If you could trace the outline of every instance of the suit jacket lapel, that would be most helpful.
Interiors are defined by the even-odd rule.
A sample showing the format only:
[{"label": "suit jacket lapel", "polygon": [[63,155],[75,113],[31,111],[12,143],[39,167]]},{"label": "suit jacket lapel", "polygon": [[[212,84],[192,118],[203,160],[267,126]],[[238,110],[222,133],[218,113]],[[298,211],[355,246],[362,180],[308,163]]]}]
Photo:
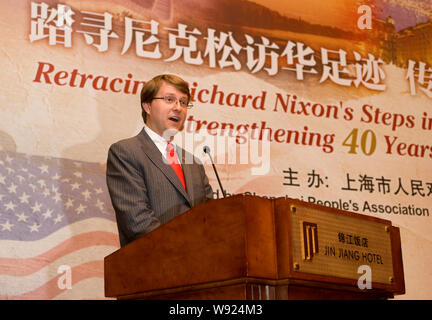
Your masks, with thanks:
[{"label": "suit jacket lapel", "polygon": [[[192,207],[192,202],[190,198],[173,169],[167,164],[163,160],[163,156],[158,149],[151,139],[143,129],[139,134],[139,138],[142,144],[141,145],[142,149],[150,160],[151,160],[158,169],[162,171],[162,172],[176,188],[185,198]],[[188,179],[186,174],[184,171],[186,185],[189,192],[189,185],[193,185],[191,181],[188,185]],[[189,177],[190,182],[190,173],[188,173]]]}]

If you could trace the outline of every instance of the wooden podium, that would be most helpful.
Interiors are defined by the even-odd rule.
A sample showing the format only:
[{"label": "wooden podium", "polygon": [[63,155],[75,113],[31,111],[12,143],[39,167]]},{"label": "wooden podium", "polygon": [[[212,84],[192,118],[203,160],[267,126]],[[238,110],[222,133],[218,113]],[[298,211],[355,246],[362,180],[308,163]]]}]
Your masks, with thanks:
[{"label": "wooden podium", "polygon": [[123,247],[105,258],[105,296],[121,299],[219,299],[227,300],[294,299],[386,299],[405,293],[405,288],[399,228],[392,226],[390,221],[316,205],[297,200],[281,198],[269,199],[251,196],[238,195],[204,203],[175,218],[157,229]]}]

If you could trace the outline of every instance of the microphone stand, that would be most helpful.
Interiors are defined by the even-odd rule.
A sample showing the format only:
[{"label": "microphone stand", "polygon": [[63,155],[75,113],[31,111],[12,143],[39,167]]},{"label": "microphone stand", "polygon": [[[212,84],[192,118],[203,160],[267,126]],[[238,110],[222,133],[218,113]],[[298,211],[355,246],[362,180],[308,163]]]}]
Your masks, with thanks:
[{"label": "microphone stand", "polygon": [[209,157],[211,161],[212,165],[214,171],[219,185],[222,192],[223,197],[225,198],[226,196],[225,190],[223,189],[218,173],[214,163],[212,157],[210,153],[210,148],[207,146],[205,146],[204,145],[203,150]]}]

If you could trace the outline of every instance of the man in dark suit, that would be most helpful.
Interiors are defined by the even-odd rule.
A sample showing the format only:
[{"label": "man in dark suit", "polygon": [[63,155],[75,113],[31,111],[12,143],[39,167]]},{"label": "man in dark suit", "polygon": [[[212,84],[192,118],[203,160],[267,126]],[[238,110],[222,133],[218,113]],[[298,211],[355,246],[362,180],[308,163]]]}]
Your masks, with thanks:
[{"label": "man in dark suit", "polygon": [[160,75],[147,82],[141,92],[141,102],[142,114],[145,125],[143,129],[137,136],[117,142],[111,146],[108,153],[107,168],[107,183],[111,199],[116,215],[121,247],[151,231],[182,213],[199,204],[213,198],[213,193],[203,166],[198,160],[184,150],[175,146],[172,140],[175,133],[182,130],[190,103],[190,94],[188,84],[182,79],[173,75]]}]

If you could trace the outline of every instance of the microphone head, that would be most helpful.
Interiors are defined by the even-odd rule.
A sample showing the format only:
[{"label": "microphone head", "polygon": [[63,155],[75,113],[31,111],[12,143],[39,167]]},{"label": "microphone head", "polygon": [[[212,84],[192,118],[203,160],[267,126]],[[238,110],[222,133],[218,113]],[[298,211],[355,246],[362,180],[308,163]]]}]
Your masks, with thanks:
[{"label": "microphone head", "polygon": [[208,146],[204,146],[203,149],[204,152],[208,154],[210,154],[210,148]]}]

